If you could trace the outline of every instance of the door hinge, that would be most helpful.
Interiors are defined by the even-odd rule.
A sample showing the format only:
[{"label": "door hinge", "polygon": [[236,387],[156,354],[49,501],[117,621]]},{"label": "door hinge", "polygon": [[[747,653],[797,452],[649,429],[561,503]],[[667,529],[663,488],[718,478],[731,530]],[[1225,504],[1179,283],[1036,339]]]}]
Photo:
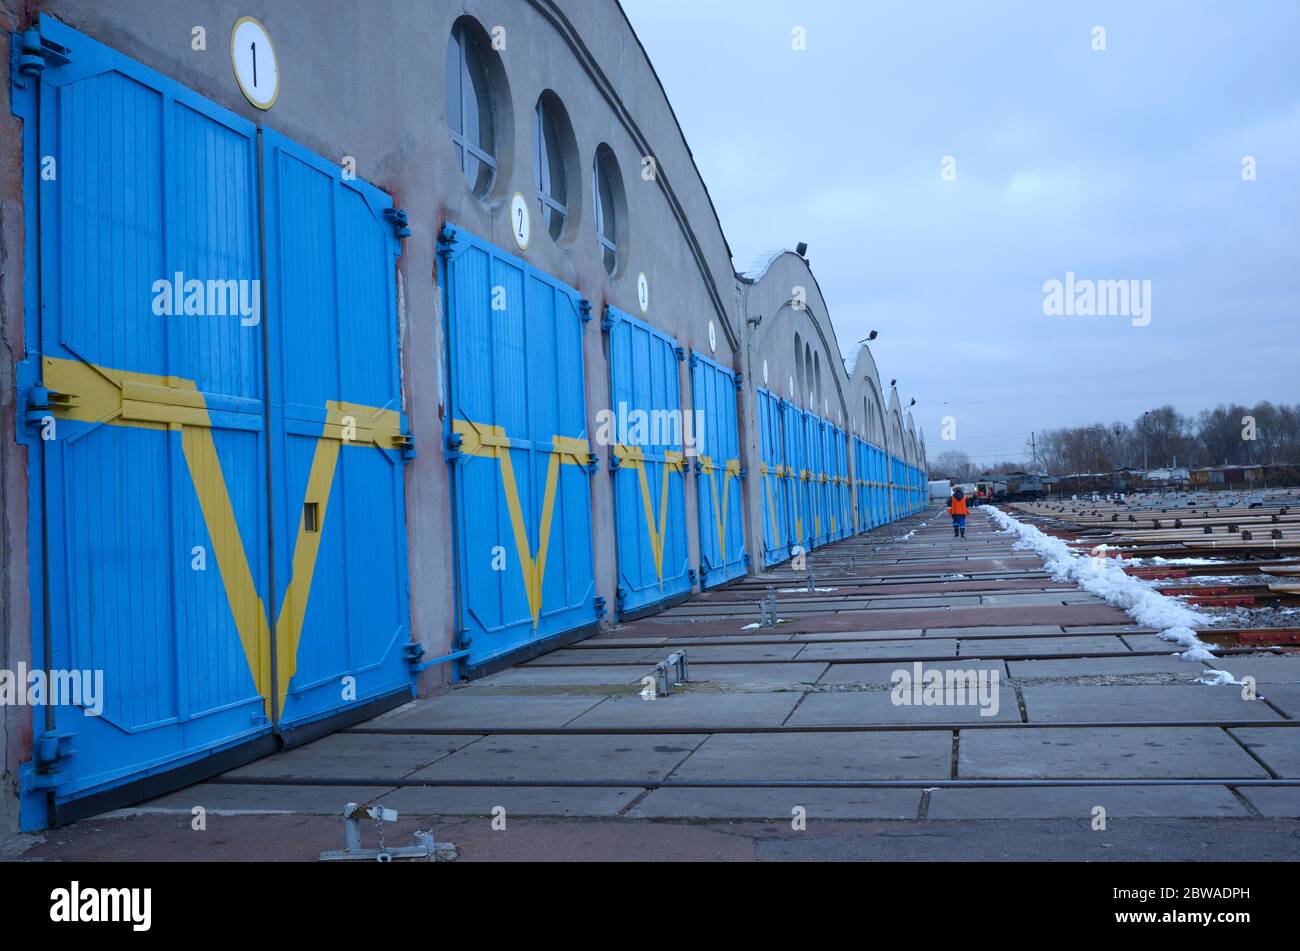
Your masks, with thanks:
[{"label": "door hinge", "polygon": [[736,391],[739,392],[743,389],[743,382],[744,378],[742,372],[736,372],[734,379],[734,383]]},{"label": "door hinge", "polygon": [[674,351],[676,355],[679,362],[685,361],[686,356],[685,349],[679,345],[674,347]]},{"label": "door hinge", "polygon": [[451,254],[458,239],[456,232],[450,225],[445,224],[437,236],[437,253],[446,257]]},{"label": "door hinge", "polygon": [[408,460],[416,458],[417,454],[415,447],[415,438],[412,432],[406,431],[400,431],[392,436],[392,448],[399,450],[403,459]]},{"label": "door hinge", "polygon": [[595,596],[593,600],[595,616],[598,618],[602,618],[607,614],[606,599],[602,596]]},{"label": "door hinge", "polygon": [[408,237],[411,233],[409,226],[408,216],[405,210],[392,207],[388,207],[383,210],[384,217],[392,226],[394,234],[399,240]]},{"label": "door hinge", "polygon": [[450,433],[446,435],[444,442],[445,448],[445,457],[448,463],[454,463],[461,458],[463,454],[460,451],[463,441],[462,435],[458,433]]},{"label": "door hinge", "polygon": [[14,84],[22,88],[26,88],[28,76],[38,80],[43,70],[49,66],[62,66],[71,62],[71,52],[68,48],[42,37],[39,28],[33,27],[22,34],[20,43],[12,48],[12,63]]},{"label": "door hinge", "polygon": [[597,454],[593,452],[588,452],[586,464],[582,467],[590,475],[594,475],[598,469],[599,462],[599,458]]},{"label": "door hinge", "polygon": [[690,357],[689,366],[693,369],[699,365],[700,361],[698,354],[691,352]]},{"label": "door hinge", "polygon": [[583,298],[578,303],[579,313],[583,322],[586,323],[591,321],[593,316],[592,311],[592,304],[590,300]]},{"label": "door hinge", "polygon": [[600,322],[600,327],[603,332],[610,332],[617,322],[617,320],[611,316],[609,309],[607,308]]},{"label": "door hinge", "polygon": [[54,789],[63,783],[69,759],[77,753],[69,744],[78,734],[70,731],[49,731],[38,735],[33,744],[33,762],[24,768],[22,785],[28,790]]},{"label": "door hinge", "polygon": [[76,405],[76,395],[51,390],[41,384],[30,388],[27,395],[27,422],[40,423],[53,410],[66,412]]}]

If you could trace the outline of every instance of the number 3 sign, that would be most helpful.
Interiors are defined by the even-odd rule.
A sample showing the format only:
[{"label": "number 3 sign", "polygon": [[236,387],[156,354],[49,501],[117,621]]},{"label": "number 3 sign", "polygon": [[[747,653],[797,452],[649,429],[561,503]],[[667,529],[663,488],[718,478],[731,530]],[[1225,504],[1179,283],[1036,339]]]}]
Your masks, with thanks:
[{"label": "number 3 sign", "polygon": [[263,110],[271,108],[278,96],[278,65],[273,46],[265,29],[259,21],[251,17],[242,17],[234,25],[231,35],[231,56],[234,73],[245,98],[254,106]]}]

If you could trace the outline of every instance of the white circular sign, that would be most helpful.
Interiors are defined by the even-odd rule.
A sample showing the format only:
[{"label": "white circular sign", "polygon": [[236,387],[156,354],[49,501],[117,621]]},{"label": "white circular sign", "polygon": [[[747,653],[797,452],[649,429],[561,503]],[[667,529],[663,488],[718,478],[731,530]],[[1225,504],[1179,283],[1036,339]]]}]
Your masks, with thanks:
[{"label": "white circular sign", "polygon": [[637,288],[638,300],[639,306],[643,314],[648,312],[649,302],[649,296],[648,281],[644,272],[638,273]]},{"label": "white circular sign", "polygon": [[264,26],[253,17],[241,17],[235,24],[231,33],[231,56],[234,73],[243,94],[252,105],[263,110],[271,108],[278,96],[278,63],[274,49]]},{"label": "white circular sign", "polygon": [[714,323],[710,320],[708,327],[708,336],[711,353],[716,351],[716,332]]},{"label": "white circular sign", "polygon": [[765,386],[768,382],[768,364],[765,359],[763,362],[763,378]]},{"label": "white circular sign", "polygon": [[520,250],[527,250],[531,233],[531,223],[528,203],[522,193],[516,192],[512,197],[510,207],[510,219],[513,239]]}]

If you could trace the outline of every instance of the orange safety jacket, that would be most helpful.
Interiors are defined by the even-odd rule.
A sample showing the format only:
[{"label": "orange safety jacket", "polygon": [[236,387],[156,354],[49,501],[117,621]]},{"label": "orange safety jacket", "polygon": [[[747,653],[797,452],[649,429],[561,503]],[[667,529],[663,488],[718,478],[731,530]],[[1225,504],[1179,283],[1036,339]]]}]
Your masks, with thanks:
[{"label": "orange safety jacket", "polygon": [[949,514],[955,516],[959,515],[964,516],[968,515],[967,499],[963,496],[960,500],[952,496],[948,510]]}]

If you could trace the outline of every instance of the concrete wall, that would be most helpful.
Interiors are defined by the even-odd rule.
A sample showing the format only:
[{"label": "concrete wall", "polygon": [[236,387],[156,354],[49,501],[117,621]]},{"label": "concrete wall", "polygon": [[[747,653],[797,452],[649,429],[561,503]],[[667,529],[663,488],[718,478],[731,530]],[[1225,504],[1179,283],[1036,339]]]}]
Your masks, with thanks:
[{"label": "concrete wall", "polygon": [[[746,377],[740,412],[743,466],[759,471],[753,385],[762,385],[765,360],[771,389],[866,437],[873,431],[860,410],[864,388],[872,388],[885,411],[874,360],[862,355],[850,380],[823,299],[806,261],[792,253],[779,254],[760,277],[738,278],[712,203],[653,68],[615,0],[373,0],[362,5],[350,0],[0,0],[0,47],[8,64],[9,31],[27,29],[43,11],[219,103],[337,162],[352,155],[359,176],[387,190],[411,220],[399,267],[404,400],[420,455],[406,470],[412,629],[428,656],[446,653],[453,643],[453,554],[447,467],[441,449],[446,397],[436,241],[442,225],[450,221],[506,249],[578,289],[599,315],[607,303],[642,318]],[[9,114],[7,81],[0,98],[4,153],[0,168],[0,366],[0,514],[3,518],[3,570],[0,574],[0,662],[9,668],[27,656],[30,640],[26,450],[15,442],[15,365],[35,343],[23,339],[24,218],[20,124]],[[465,15],[486,30],[504,26],[506,49],[498,54],[498,178],[485,201],[473,197],[455,160],[445,109],[443,62],[452,25]],[[544,89],[560,98],[571,122],[577,161],[568,170],[571,219],[560,239],[553,241],[535,212],[530,247],[519,253],[511,237],[507,208],[514,192],[535,195],[531,155],[534,106]],[[257,16],[276,45],[281,93],[270,111],[255,110],[241,95],[230,66],[229,31],[239,16]],[[610,146],[620,167],[627,207],[618,272],[608,276],[601,261],[592,211],[591,162],[599,144]],[[592,483],[597,592],[613,605],[616,579],[611,480],[605,476],[609,447],[596,446],[602,469]],[[598,319],[586,324],[584,352],[589,433],[599,410],[609,405],[608,367]],[[795,334],[808,343],[821,367],[821,395],[790,392]],[[5,710],[6,781],[31,751],[30,716]],[[751,557],[762,551],[758,478],[746,484],[746,541]],[[692,566],[699,563],[695,495],[685,492]],[[643,316],[637,302],[637,275],[643,272],[649,281],[650,306]],[[445,667],[426,672],[422,690],[431,690],[448,675]],[[679,365],[683,408],[690,408],[689,369]],[[207,51],[191,49],[194,27],[206,29]],[[654,156],[657,174],[648,181],[641,174],[644,156]],[[805,288],[807,307],[793,307],[794,287]]]}]

